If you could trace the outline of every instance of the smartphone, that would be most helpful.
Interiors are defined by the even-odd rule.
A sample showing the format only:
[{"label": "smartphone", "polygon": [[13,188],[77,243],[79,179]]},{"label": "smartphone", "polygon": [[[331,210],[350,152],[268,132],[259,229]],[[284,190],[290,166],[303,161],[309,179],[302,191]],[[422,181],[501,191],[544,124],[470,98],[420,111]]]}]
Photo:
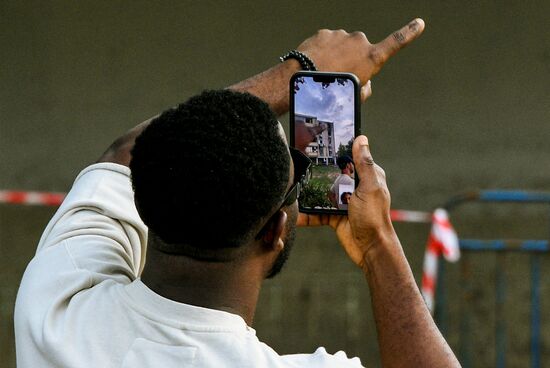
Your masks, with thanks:
[{"label": "smartphone", "polygon": [[303,189],[298,200],[300,211],[307,213],[330,213],[343,214],[347,213],[348,201],[358,184],[351,152],[353,140],[360,132],[360,83],[355,75],[348,73],[337,73],[302,71],[293,75],[290,81],[290,145],[304,153],[312,162],[312,177]]}]

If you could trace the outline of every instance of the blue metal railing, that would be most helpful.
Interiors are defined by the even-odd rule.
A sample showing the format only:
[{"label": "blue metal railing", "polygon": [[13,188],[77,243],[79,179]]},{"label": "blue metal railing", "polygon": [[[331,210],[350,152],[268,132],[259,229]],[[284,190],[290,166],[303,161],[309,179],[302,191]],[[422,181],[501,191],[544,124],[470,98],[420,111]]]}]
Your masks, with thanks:
[{"label": "blue metal railing", "polygon": [[[502,265],[508,252],[522,252],[531,254],[530,261],[531,265],[530,284],[531,291],[530,322],[531,327],[530,340],[531,368],[539,368],[541,363],[540,359],[541,353],[541,312],[540,308],[541,272],[540,259],[543,254],[550,253],[550,242],[546,240],[495,239],[491,240],[471,239],[459,239],[459,245],[462,251],[489,251],[496,252],[497,259],[495,271],[495,367],[500,368],[506,367],[506,347],[507,343],[506,328],[506,320],[503,316],[503,310],[507,299],[506,282]],[[471,192],[452,197],[443,207],[449,211],[466,202],[542,203],[550,205],[550,193],[542,192],[488,190],[484,191]],[[439,280],[443,278],[445,264],[441,261],[437,285],[435,319],[445,334],[447,327],[445,302],[446,297],[444,288]],[[459,354],[462,364],[466,367],[471,366],[471,356],[468,343],[461,343]],[[469,317],[461,315],[460,328],[461,341],[471,335]],[[470,286],[468,265],[463,263],[461,269],[463,281],[462,286],[464,292],[469,296]]]}]

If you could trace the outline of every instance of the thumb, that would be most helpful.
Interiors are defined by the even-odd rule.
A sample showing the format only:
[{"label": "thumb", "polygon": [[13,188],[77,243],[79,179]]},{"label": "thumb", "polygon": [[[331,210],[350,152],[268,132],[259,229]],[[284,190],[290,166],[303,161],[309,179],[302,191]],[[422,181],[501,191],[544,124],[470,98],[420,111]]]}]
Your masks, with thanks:
[{"label": "thumb", "polygon": [[352,149],[353,158],[355,167],[357,171],[358,175],[361,180],[369,178],[373,178],[375,173],[375,167],[373,158],[370,149],[368,137],[364,135],[359,135],[354,141]]}]

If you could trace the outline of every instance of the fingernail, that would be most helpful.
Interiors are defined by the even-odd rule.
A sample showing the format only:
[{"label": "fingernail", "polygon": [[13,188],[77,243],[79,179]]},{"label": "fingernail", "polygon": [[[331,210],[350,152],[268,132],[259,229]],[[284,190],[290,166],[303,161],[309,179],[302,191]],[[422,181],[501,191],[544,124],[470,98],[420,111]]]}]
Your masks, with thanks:
[{"label": "fingernail", "polygon": [[419,29],[423,28],[424,24],[424,22],[421,18],[417,18],[415,19],[409,23],[408,27],[411,31],[416,33]]},{"label": "fingernail", "polygon": [[360,145],[364,145],[368,146],[369,145],[369,141],[367,136],[363,135],[361,135],[356,138],[357,139],[360,141],[358,142]]}]

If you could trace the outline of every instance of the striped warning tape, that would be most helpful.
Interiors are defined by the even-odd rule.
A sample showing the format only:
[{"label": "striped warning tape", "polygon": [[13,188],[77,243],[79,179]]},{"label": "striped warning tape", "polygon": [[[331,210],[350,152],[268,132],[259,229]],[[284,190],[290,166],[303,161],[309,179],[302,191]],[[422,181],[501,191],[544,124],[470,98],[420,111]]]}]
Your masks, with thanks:
[{"label": "striped warning tape", "polygon": [[[0,203],[11,204],[36,205],[51,206],[59,206],[63,201],[67,193],[51,192],[25,191],[20,191],[0,190]],[[400,222],[423,223],[430,223],[432,214],[427,212],[404,210],[391,210],[390,213],[392,221]]]},{"label": "striped warning tape", "polygon": [[62,202],[66,195],[65,193],[44,192],[30,191],[16,191],[0,190],[0,203],[15,204],[33,205],[52,206],[59,206]]},{"label": "striped warning tape", "polygon": [[439,208],[434,211],[432,218],[432,225],[427,244],[424,258],[422,280],[421,291],[429,310],[433,313],[435,309],[435,302],[438,274],[438,266],[441,255],[446,260],[450,262],[455,262],[459,260],[460,256],[459,239],[449,219],[447,211],[443,208]]},{"label": "striped warning tape", "polygon": [[401,222],[425,223],[431,223],[432,219],[432,214],[428,212],[415,211],[407,210],[391,210],[390,213],[392,221]]}]

